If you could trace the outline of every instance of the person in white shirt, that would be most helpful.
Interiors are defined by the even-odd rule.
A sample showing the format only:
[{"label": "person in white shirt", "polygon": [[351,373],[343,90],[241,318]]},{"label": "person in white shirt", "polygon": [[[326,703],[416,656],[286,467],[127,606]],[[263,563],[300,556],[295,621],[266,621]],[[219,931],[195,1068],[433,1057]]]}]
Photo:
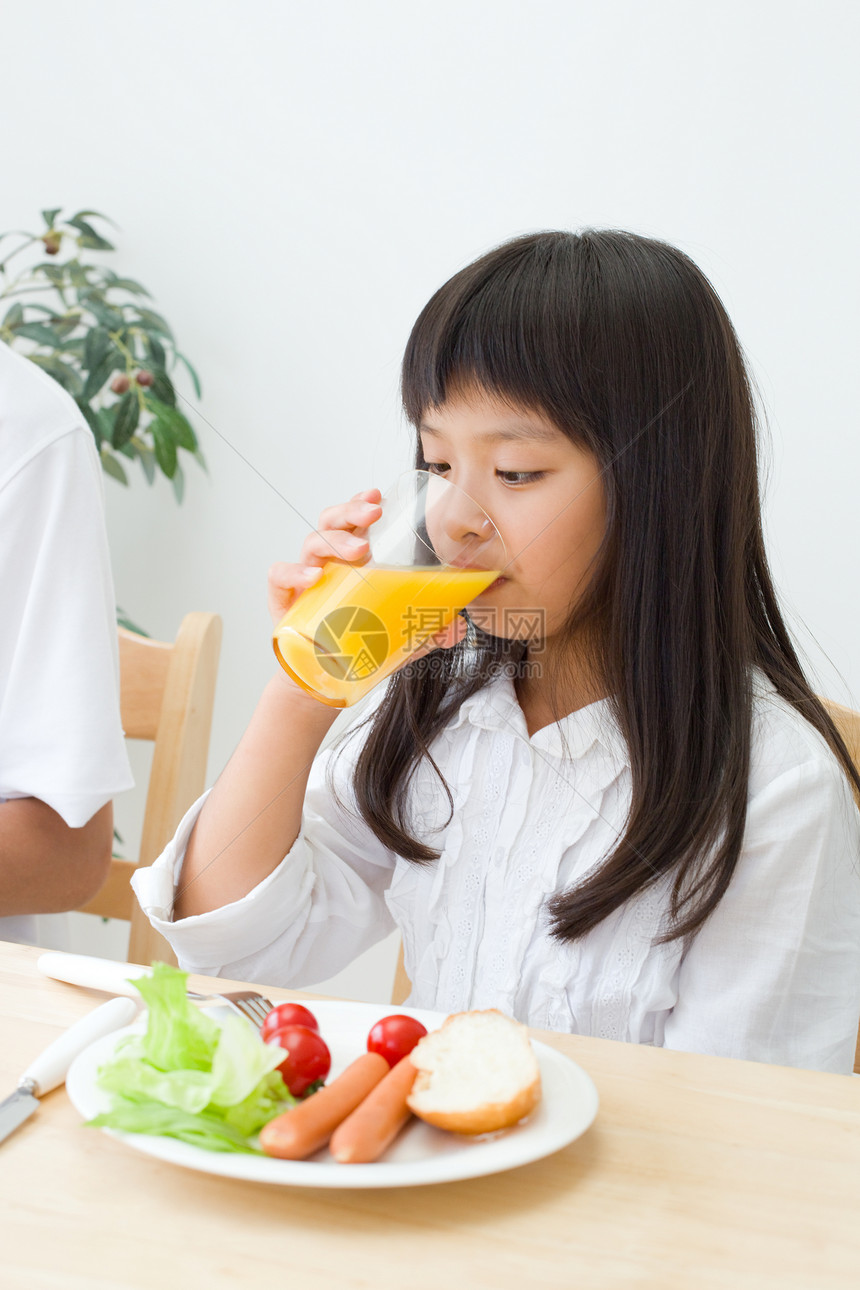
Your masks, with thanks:
[{"label": "person in white shirt", "polygon": [[[402,932],[412,1005],[445,1011],[494,1006],[534,1026],[822,1070],[850,1072],[860,1013],[860,818],[851,793],[860,779],[834,726],[804,678],[777,605],[764,551],[757,480],[754,408],[738,340],[711,286],[687,256],[665,243],[621,232],[533,234],[502,245],[453,277],[431,300],[413,328],[403,364],[403,406],[419,434],[415,465],[457,482],[492,517],[511,556],[503,575],[427,653],[391,677],[374,707],[335,747],[318,752],[336,714],[279,673],[271,678],[243,739],[215,786],[188,814],[162,858],[133,880],[141,905],[189,969],[299,987],[333,974],[396,926]],[[329,558],[360,562],[381,495],[374,489],[325,511],[296,563],[270,570],[270,609],[276,622]]]},{"label": "person in white shirt", "polygon": [[0,342],[0,793],[0,939],[59,944],[54,927],[37,916],[78,908],[97,891],[106,877],[113,841],[112,797],[133,786],[119,714],[116,614],[104,519],[102,476],[93,437],[73,400],[58,384],[27,359]]}]

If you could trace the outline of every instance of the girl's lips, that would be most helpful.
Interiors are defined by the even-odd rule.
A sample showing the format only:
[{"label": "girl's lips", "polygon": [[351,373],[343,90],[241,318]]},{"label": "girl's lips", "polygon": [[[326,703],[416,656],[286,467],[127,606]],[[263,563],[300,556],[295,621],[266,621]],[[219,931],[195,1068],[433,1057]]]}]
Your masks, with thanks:
[{"label": "girl's lips", "polygon": [[500,576],[485,589],[485,593],[493,590],[499,587],[509,580],[505,576]]}]

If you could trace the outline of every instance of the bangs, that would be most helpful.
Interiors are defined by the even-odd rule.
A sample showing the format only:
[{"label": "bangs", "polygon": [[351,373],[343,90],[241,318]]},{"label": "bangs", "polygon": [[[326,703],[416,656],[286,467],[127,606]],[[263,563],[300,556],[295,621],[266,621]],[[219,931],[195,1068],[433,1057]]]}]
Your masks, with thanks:
[{"label": "bangs", "polygon": [[441,406],[456,391],[477,387],[512,405],[542,412],[568,433],[580,439],[585,413],[579,376],[581,370],[579,313],[582,295],[576,288],[580,273],[577,235],[562,233],[533,234],[505,244],[456,274],[435,293],[416,321],[407,345],[402,366],[402,400],[407,417],[417,427],[428,408]]}]

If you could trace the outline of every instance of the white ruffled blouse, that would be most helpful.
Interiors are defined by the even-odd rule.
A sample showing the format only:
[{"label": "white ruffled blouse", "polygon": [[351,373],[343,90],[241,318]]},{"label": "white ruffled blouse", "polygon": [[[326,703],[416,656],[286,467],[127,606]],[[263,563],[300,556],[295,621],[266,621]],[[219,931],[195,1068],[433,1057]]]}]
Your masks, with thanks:
[{"label": "white ruffled blouse", "polygon": [[539,1028],[845,1073],[851,1072],[860,1008],[860,817],[844,774],[821,737],[762,680],[757,687],[747,827],[742,855],[726,896],[691,944],[655,944],[665,920],[670,882],[666,878],[621,908],[577,943],[560,943],[550,936],[546,905],[549,895],[575,886],[609,852],[624,826],[631,795],[627,749],[605,700],[595,703],[529,736],[511,679],[502,675],[467,700],[431,748],[454,796],[453,816],[434,770],[423,761],[412,780],[410,801],[415,832],[442,852],[429,866],[405,861],[384,847],[351,807],[350,776],[362,734],[318,755],[307,791],[301,834],[281,865],[245,897],[213,912],[172,922],[172,906],[185,846],[204,799],[189,811],[162,857],[132,880],[141,905],[189,971],[301,988],[327,979],[396,927],[402,932],[412,1006],[447,1012],[492,1006]]}]

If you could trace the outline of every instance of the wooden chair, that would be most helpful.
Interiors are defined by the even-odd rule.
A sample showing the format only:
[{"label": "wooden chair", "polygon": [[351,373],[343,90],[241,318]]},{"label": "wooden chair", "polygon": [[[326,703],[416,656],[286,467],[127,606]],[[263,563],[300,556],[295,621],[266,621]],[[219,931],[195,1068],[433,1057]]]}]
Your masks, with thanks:
[{"label": "wooden chair", "polygon": [[[837,728],[856,766],[860,769],[860,712],[826,699],[821,700]],[[858,1039],[855,1053],[854,1072],[860,1076],[860,1030],[858,1030]],[[860,792],[855,788],[854,793],[860,809]]]},{"label": "wooden chair", "polygon": [[166,942],[155,932],[140,909],[129,884],[136,867],[152,864],[171,838],[184,813],[204,789],[222,628],[219,615],[194,611],[184,617],[174,643],[164,643],[119,629],[121,716],[126,737],[154,741],[154,746],[138,861],[114,857],[104,886],[80,911],[130,921],[129,962],[148,964],[155,959],[175,963],[175,957]]},{"label": "wooden chair", "polygon": [[[841,735],[856,766],[860,769],[860,712],[854,710],[829,700],[822,698],[822,702]],[[391,999],[392,1004],[397,1005],[403,1004],[411,990],[411,984],[405,969],[402,943],[398,954]],[[855,1055],[854,1070],[856,1074],[860,1074],[860,1030],[859,1028]],[[855,788],[855,797],[860,809],[860,793]]]},{"label": "wooden chair", "polygon": [[[854,763],[860,770],[860,712],[823,698],[821,701],[837,728],[848,749]],[[855,797],[860,809],[860,792],[855,788]]]},{"label": "wooden chair", "polygon": [[402,941],[399,947],[391,998],[391,1002],[394,1006],[403,1004],[411,991],[411,983],[405,969],[403,945]]}]

